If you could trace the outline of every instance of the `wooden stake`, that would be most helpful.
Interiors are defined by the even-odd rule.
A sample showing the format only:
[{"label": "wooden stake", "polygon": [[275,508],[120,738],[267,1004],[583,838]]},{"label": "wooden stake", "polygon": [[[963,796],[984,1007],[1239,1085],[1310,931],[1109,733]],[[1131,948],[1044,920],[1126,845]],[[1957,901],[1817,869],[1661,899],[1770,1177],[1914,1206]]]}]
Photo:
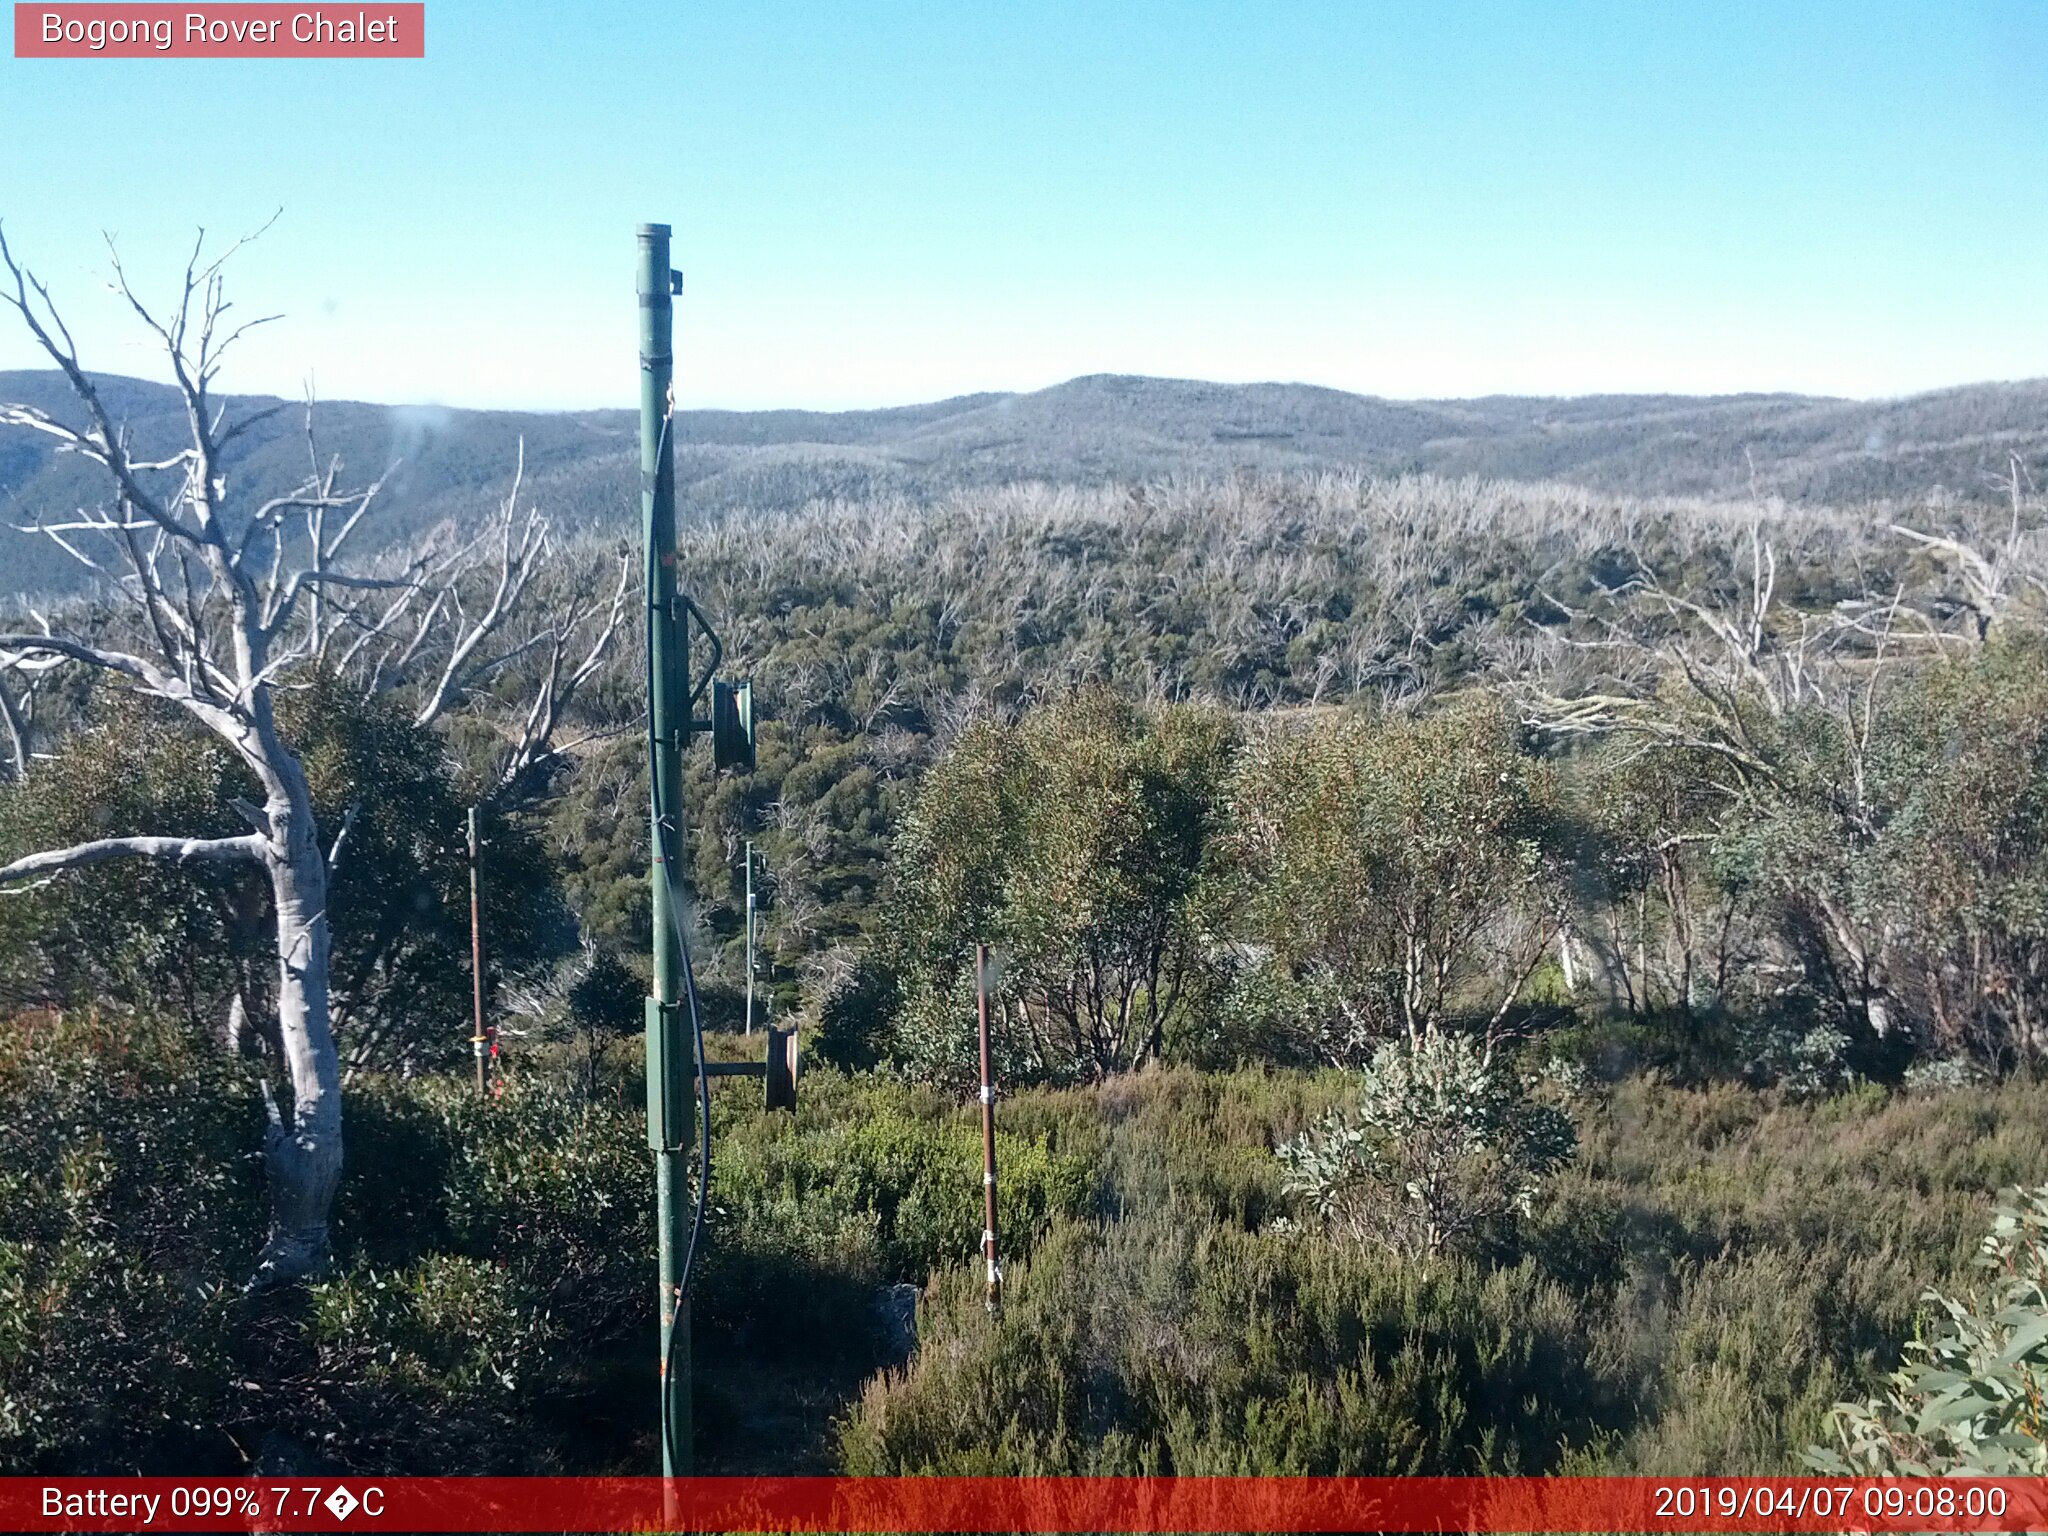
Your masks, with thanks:
[{"label": "wooden stake", "polygon": [[746,960],[746,993],[744,1026],[743,1033],[750,1037],[754,1018],[756,931],[756,899],[753,884],[754,858],[752,841],[745,842],[746,871],[745,882]]},{"label": "wooden stake", "polygon": [[986,1308],[992,1315],[1001,1312],[1001,1273],[998,1260],[997,1223],[997,1181],[994,1118],[995,1093],[992,1070],[989,1006],[990,982],[990,954],[987,944],[976,944],[976,966],[984,1169],[985,1221],[982,1243],[986,1266]]},{"label": "wooden stake", "polygon": [[480,924],[479,873],[479,845],[476,807],[472,806],[468,811],[467,836],[470,894],[471,955],[473,978],[473,1032],[471,1040],[477,1090],[481,1096],[486,1091],[486,1036],[484,1016],[482,956]]}]

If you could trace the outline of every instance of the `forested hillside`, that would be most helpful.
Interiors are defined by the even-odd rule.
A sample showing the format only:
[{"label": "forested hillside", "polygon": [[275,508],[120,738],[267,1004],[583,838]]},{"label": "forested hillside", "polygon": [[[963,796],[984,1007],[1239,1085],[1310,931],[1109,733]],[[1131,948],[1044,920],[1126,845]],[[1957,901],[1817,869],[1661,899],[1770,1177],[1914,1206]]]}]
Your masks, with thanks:
[{"label": "forested hillside", "polygon": [[[1941,496],[1973,501],[2001,496],[2014,460],[2036,483],[2048,478],[2047,387],[2037,381],[1978,385],[1882,402],[1778,394],[1395,401],[1295,384],[1235,385],[1100,375],[1025,394],[985,394],[868,412],[686,410],[678,416],[678,473],[688,511],[795,511],[820,498],[929,500],[955,490],[1032,481],[1090,487],[1161,477],[1335,471],[1559,481],[1624,495],[1770,496],[1836,506]],[[524,441],[529,486],[561,526],[610,529],[631,520],[635,430],[630,412],[525,413],[335,402],[315,405],[320,441],[368,480],[388,469],[378,539],[399,544],[445,522],[468,527],[503,490],[517,445]],[[0,578],[24,591],[77,589],[84,575],[44,540],[19,534],[18,527],[70,511],[87,482],[82,466],[35,433],[0,439]],[[295,484],[305,465],[300,403],[250,398],[225,402],[239,414],[281,408],[247,435],[232,493],[252,505]],[[136,380],[108,379],[105,395],[145,453],[175,445],[185,420],[173,390]],[[69,416],[68,390],[56,373],[0,373],[0,396]]]},{"label": "forested hillside", "polygon": [[[753,774],[691,769],[698,965],[714,1023],[738,1025],[741,842],[756,842],[775,1015],[801,1024],[811,1067],[793,1120],[721,1087],[709,1254],[697,1291],[702,1452],[708,1469],[903,1471],[1787,1471],[1895,1361],[1926,1285],[1963,1289],[1997,1189],[2048,1177],[2036,1072],[2048,1043],[2048,681],[2042,512],[2031,498],[1896,510],[1662,500],[1473,480],[1326,473],[985,489],[702,517],[680,546],[683,577],[754,678],[763,726]],[[279,706],[338,859],[332,924],[349,1151],[327,1274],[246,1295],[235,1288],[262,1229],[259,1081],[277,1076],[265,1002],[266,894],[249,873],[113,862],[21,885],[0,904],[0,1463],[14,1469],[637,1470],[651,1458],[651,1235],[637,1040],[648,918],[637,636],[627,629],[568,701],[560,751],[499,795],[551,612],[601,613],[616,553],[588,539],[536,571],[511,662],[470,676],[459,708],[421,723],[436,672],[316,671]],[[4,674],[25,745],[0,800],[0,860],[105,832],[218,838],[236,827],[244,772],[175,713],[62,667]],[[966,1091],[975,941],[997,942],[1006,1310],[980,1309],[978,1145]],[[503,1087],[480,1101],[470,1085],[463,808],[486,800],[483,927]],[[91,608],[67,615],[111,646],[133,620]],[[890,1286],[919,1288],[914,1354]]]}]

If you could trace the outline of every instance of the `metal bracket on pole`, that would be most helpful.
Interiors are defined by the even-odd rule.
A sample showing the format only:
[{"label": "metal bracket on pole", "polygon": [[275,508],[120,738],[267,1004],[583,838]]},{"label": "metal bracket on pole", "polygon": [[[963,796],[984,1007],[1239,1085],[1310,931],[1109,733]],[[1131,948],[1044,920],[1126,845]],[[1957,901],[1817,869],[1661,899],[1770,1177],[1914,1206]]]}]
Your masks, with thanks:
[{"label": "metal bracket on pole", "polygon": [[752,771],[756,765],[756,736],[750,680],[744,680],[734,684],[716,682],[713,687],[713,706],[711,724],[715,767]]},{"label": "metal bracket on pole", "polygon": [[647,1082],[648,1147],[655,1152],[685,1151],[692,1143],[695,1117],[694,1086],[695,1072],[686,1034],[680,1021],[682,1005],[644,998]]},{"label": "metal bracket on pole", "polygon": [[764,1059],[760,1062],[706,1062],[704,1070],[708,1078],[742,1077],[764,1079],[765,1108],[793,1111],[797,1103],[797,1084],[800,1074],[800,1057],[797,1031],[776,1028],[767,1026]]},{"label": "metal bracket on pole", "polygon": [[701,701],[723,659],[724,651],[722,640],[703,612],[686,593],[677,592],[676,602],[686,625],[693,620],[711,648],[711,653],[702,675],[691,684],[688,701],[691,710]]}]

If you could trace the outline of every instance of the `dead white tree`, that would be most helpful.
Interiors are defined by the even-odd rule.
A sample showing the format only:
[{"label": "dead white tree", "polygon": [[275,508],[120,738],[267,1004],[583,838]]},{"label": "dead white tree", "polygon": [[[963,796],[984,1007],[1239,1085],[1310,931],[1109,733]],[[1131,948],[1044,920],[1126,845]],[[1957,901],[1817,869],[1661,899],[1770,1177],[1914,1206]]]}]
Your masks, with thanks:
[{"label": "dead white tree", "polygon": [[1609,668],[1633,673],[1640,692],[1585,687],[1562,697],[1544,687],[1523,690],[1529,709],[1524,723],[1554,735],[1633,735],[1653,744],[1712,755],[1730,764],[1745,781],[1768,781],[1777,774],[1769,743],[1777,722],[1800,704],[1825,702],[1843,674],[1835,663],[1845,640],[1860,632],[1851,615],[1791,613],[1778,593],[1777,551],[1755,520],[1747,530],[1748,564],[1744,589],[1732,604],[1699,600],[1668,587],[1647,565],[1607,597],[1625,607],[1593,619],[1546,595],[1546,602],[1575,621],[1593,620],[1596,638],[1547,637],[1550,655],[1532,658],[1532,671],[1578,654],[1596,653]]},{"label": "dead white tree", "polygon": [[1962,590],[1940,596],[1935,606],[1967,614],[1970,627],[1963,639],[1983,644],[1993,628],[2027,591],[2038,600],[2048,596],[2048,576],[2042,572],[2043,536],[2028,528],[2023,466],[2017,453],[2010,456],[2008,481],[2009,521],[2005,537],[1995,544],[1973,545],[1960,538],[1921,531],[1902,524],[1891,524],[1891,531],[1932,552],[1952,570]]},{"label": "dead white tree", "polygon": [[[0,780],[18,782],[27,777],[34,757],[38,710],[42,687],[52,670],[63,663],[57,656],[13,654],[0,654],[0,727],[6,731],[6,757],[0,767]],[[38,617],[39,624],[48,633],[48,623]]]},{"label": "dead white tree", "polygon": [[[439,678],[417,716],[423,725],[440,717],[490,670],[492,639],[510,624],[547,548],[546,525],[530,514],[516,541],[517,489],[479,539],[442,554],[345,565],[342,558],[382,483],[342,490],[337,462],[322,464],[307,426],[311,471],[300,486],[247,508],[230,499],[231,448],[282,404],[230,419],[212,391],[224,358],[237,339],[271,317],[231,324],[221,268],[243,241],[209,259],[202,230],[170,307],[158,311],[138,298],[114,254],[112,287],[160,346],[186,415],[183,446],[151,457],[137,449],[80,363],[75,343],[46,285],[17,259],[0,232],[1,295],[69,385],[79,411],[68,420],[28,404],[0,404],[0,424],[42,434],[98,468],[104,503],[33,526],[99,576],[127,612],[126,639],[83,638],[54,626],[0,635],[0,677],[69,662],[97,669],[180,709],[226,743],[255,780],[262,803],[237,802],[250,831],[221,838],[110,837],[31,854],[0,868],[0,886],[125,857],[249,864],[268,881],[276,934],[275,1035],[291,1093],[285,1112],[265,1087],[271,1226],[250,1284],[265,1287],[314,1273],[327,1262],[327,1217],[343,1164],[340,1073],[331,1017],[329,883],[346,850],[349,818],[323,847],[304,770],[275,721],[274,693],[306,670],[361,662],[364,685],[375,689],[430,663]],[[504,784],[559,749],[553,735],[574,688],[593,674],[622,621],[623,585],[610,604],[577,604],[521,644],[554,649],[513,737]],[[463,614],[462,588],[476,577],[478,544],[498,536],[495,597],[473,616]]]},{"label": "dead white tree", "polygon": [[522,499],[525,455],[521,441],[508,493],[474,536],[431,544],[418,558],[420,579],[402,584],[374,614],[355,609],[308,614],[319,659],[369,692],[405,696],[415,727],[428,728],[479,697],[497,700],[501,678],[524,662],[535,679],[521,698],[501,711],[500,733],[506,744],[493,771],[485,801],[513,809],[528,802],[549,769],[604,732],[562,741],[558,734],[578,694],[597,675],[628,621],[633,563],[629,549],[616,552],[616,572],[607,582],[595,561],[566,570],[548,518]]}]

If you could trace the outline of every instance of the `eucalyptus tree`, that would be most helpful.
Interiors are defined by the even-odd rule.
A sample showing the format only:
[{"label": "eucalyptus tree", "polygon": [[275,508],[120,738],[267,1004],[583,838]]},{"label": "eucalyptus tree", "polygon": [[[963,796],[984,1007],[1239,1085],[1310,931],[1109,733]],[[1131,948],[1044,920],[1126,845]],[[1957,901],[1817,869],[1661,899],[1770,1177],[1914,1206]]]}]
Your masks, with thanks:
[{"label": "eucalyptus tree", "polygon": [[1229,853],[1245,895],[1240,927],[1262,956],[1248,982],[1294,1019],[1288,1027],[1308,1053],[1337,1064],[1363,1064],[1380,1042],[1397,1036],[1416,1048],[1458,1021],[1477,1026],[1488,1057],[1528,980],[1558,936],[1566,908],[1556,841],[1556,785],[1545,765],[1524,755],[1504,714],[1492,701],[1468,696],[1421,715],[1349,714],[1272,721],[1253,734],[1234,775]]},{"label": "eucalyptus tree", "polygon": [[203,230],[168,307],[145,304],[112,252],[113,288],[154,341],[185,410],[184,440],[172,451],[139,449],[86,368],[49,288],[0,240],[4,299],[69,387],[76,410],[65,416],[28,404],[0,404],[0,425],[42,435],[92,466],[101,501],[33,525],[99,577],[103,612],[85,608],[0,635],[0,667],[18,673],[60,662],[91,668],[144,695],[173,705],[226,746],[255,791],[233,805],[246,830],[220,836],[112,835],[29,853],[0,868],[0,884],[49,879],[112,859],[146,858],[181,867],[243,865],[262,872],[271,902],[276,972],[270,999],[290,1097],[284,1109],[264,1082],[271,1229],[250,1283],[266,1287],[314,1273],[327,1262],[327,1218],[343,1163],[340,1067],[332,1025],[330,888],[348,849],[352,813],[323,836],[302,758],[278,723],[277,693],[321,675],[347,677],[366,690],[414,689],[418,725],[431,725],[518,656],[544,656],[531,698],[516,713],[496,782],[505,791],[562,749],[555,734],[577,686],[594,673],[623,620],[623,577],[610,600],[571,602],[521,640],[505,645],[550,548],[546,519],[519,505],[518,484],[477,538],[376,560],[358,558],[352,542],[377,500],[383,482],[344,486],[339,461],[320,459],[307,406],[308,475],[297,486],[257,500],[235,475],[239,453],[283,403],[234,415],[214,390],[224,360],[240,337],[273,317],[234,321],[221,272],[241,240],[209,259]]},{"label": "eucalyptus tree", "polygon": [[960,1066],[969,1036],[958,1029],[973,943],[990,940],[1001,950],[1003,1027],[998,1043],[1012,1071],[1056,1079],[1100,1078],[1162,1058],[1201,1001],[1219,966],[1208,855],[1220,822],[1235,728],[1221,711],[1187,705],[1145,710],[1091,688],[1030,713],[1014,725],[986,717],[967,728],[930,772],[895,849],[890,943],[907,983],[907,1053],[940,1070]]}]

